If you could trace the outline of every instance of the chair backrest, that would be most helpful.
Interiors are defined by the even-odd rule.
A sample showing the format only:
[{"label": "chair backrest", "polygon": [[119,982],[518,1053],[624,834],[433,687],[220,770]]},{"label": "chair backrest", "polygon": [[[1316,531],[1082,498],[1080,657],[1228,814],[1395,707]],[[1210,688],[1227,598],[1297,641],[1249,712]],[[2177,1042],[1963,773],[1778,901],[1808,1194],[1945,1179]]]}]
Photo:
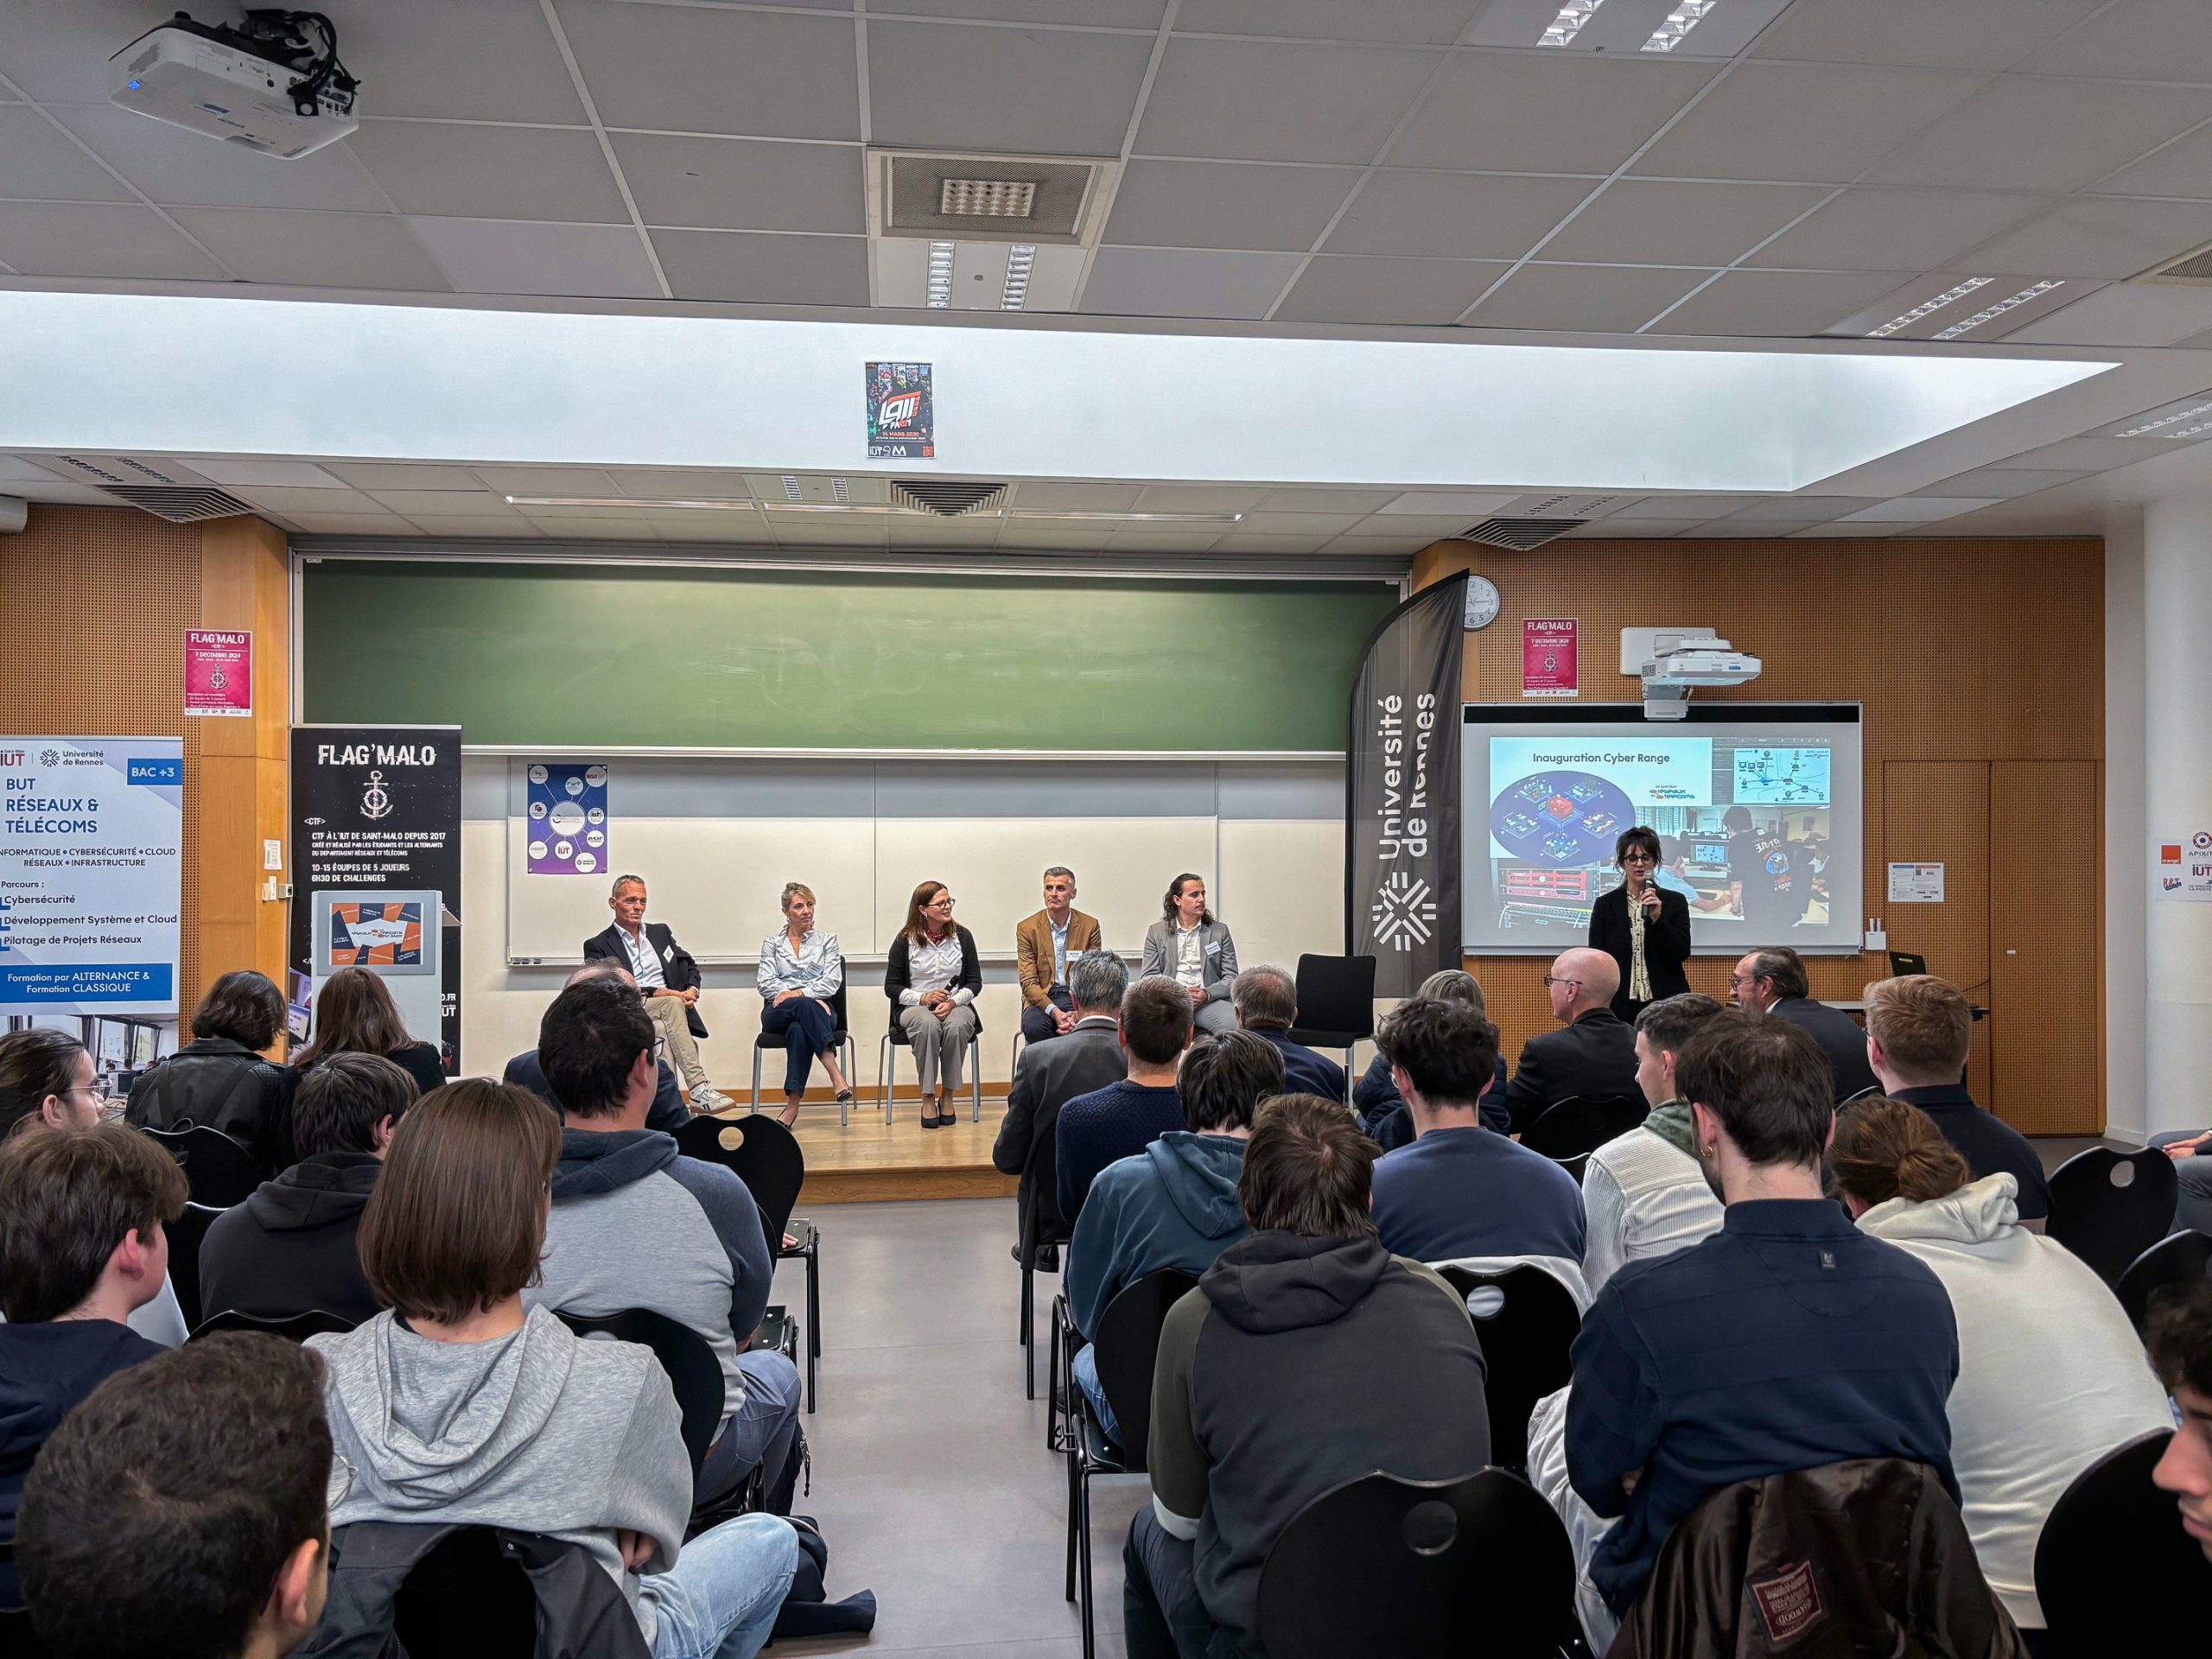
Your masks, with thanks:
[{"label": "chair backrest", "polygon": [[2178,1654],[2203,1649],[2203,1610],[2212,1598],[2212,1562],[2183,1531],[2174,1497],[2152,1484],[2151,1475],[2172,1433],[2161,1430],[2111,1452],[2078,1475],[2055,1503],[2044,1525],[2034,1556],[2034,1585],[2052,1640],[2052,1651],[2061,1656]]},{"label": "chair backrest", "polygon": [[2164,1292],[2182,1289],[2212,1275],[2212,1236],[2190,1230],[2175,1233],[2142,1252],[2120,1276],[2117,1287],[2118,1297],[2139,1335],[2145,1332],[2150,1313]]},{"label": "chair backrest", "polygon": [[1372,956],[1342,957],[1301,954],[1298,960],[1295,976],[1297,1009],[1293,1039],[1328,1046],[1349,1046],[1356,1040],[1371,1038],[1374,1032],[1374,992],[1376,963]]},{"label": "chair backrest", "polygon": [[1461,1267],[1443,1267],[1441,1275],[1469,1302],[1485,1363],[1484,1393],[1491,1424],[1491,1461],[1516,1469],[1526,1465],[1528,1423],[1535,1403],[1571,1381],[1570,1350],[1580,1331],[1580,1315],[1573,1295],[1560,1281],[1539,1267],[1523,1264],[1499,1273],[1482,1273]]},{"label": "chair backrest", "polygon": [[2114,1285],[2139,1255],[2173,1230],[2179,1182],[2172,1161],[2160,1147],[2146,1147],[2124,1154],[2107,1147],[2095,1147],[2067,1159],[2050,1177],[2050,1201],[2048,1233],[2091,1267],[2109,1285]]},{"label": "chair backrest", "polygon": [[174,1221],[165,1224],[164,1230],[168,1246],[168,1272],[171,1287],[175,1294],[187,1332],[193,1330],[200,1323],[203,1310],[200,1291],[200,1260],[202,1245],[211,1224],[223,1211],[195,1201],[188,1201],[182,1213]]},{"label": "chair backrest", "polygon": [[794,1135],[772,1116],[755,1113],[728,1119],[695,1116],[677,1131],[676,1138],[682,1154],[729,1168],[743,1181],[760,1211],[772,1259],[779,1253],[785,1231],[799,1197],[804,1177],[804,1158]]},{"label": "chair backrest", "polygon": [[246,1147],[222,1132],[187,1122],[168,1130],[148,1128],[142,1130],[165,1147],[186,1173],[192,1201],[216,1209],[227,1208],[248,1198],[260,1183],[260,1176]]},{"label": "chair backrest", "polygon": [[191,1329],[188,1341],[221,1332],[259,1332],[278,1336],[297,1344],[314,1335],[345,1333],[355,1328],[356,1322],[317,1308],[280,1318],[257,1316],[231,1309],[208,1317]]},{"label": "chair backrest", "polygon": [[521,1563],[503,1554],[491,1528],[476,1526],[458,1529],[428,1552],[406,1577],[394,1599],[394,1631],[409,1659],[534,1659],[537,1643],[537,1599]]},{"label": "chair backrest", "polygon": [[607,1315],[588,1316],[557,1310],[559,1319],[580,1337],[603,1336],[648,1347],[654,1354],[670,1379],[680,1414],[682,1436],[696,1476],[722,1421],[725,1394],[720,1363],[704,1338],[671,1318],[649,1310],[630,1309]]},{"label": "chair backrest", "polygon": [[1126,1468],[1133,1473],[1145,1469],[1153,1381],[1162,1325],[1171,1307],[1197,1285],[1196,1277],[1176,1269],[1161,1269],[1144,1276],[1119,1291],[1101,1315],[1095,1338],[1099,1382],[1120,1427]]},{"label": "chair backrest", "polygon": [[1563,1097],[1541,1112],[1522,1135],[1522,1144],[1558,1161],[1586,1153],[1640,1126],[1648,1114],[1649,1103],[1640,1096]]},{"label": "chair backrest", "polygon": [[1392,1659],[1458,1659],[1474,1652],[1488,1659],[1553,1659],[1573,1619],[1574,1559],[1565,1529],[1547,1501],[1517,1477],[1491,1468],[1453,1481],[1417,1482],[1376,1472],[1346,1481],[1312,1501],[1279,1535],[1268,1554],[1259,1586],[1259,1635],[1271,1659],[1343,1659],[1349,1655],[1388,1655]]},{"label": "chair backrest", "polygon": [[1071,1228],[1059,1209],[1057,1179],[1057,1112],[1048,1122],[1033,1126],[1031,1141],[1026,1158],[1022,1179],[1031,1195],[1031,1202],[1020,1222],[1026,1233],[1021,1244],[1029,1251],[1044,1245],[1065,1243],[1071,1236]]},{"label": "chair backrest", "polygon": [[1844,1098],[1838,1105],[1846,1105],[1862,1100],[1881,1097],[1882,1090],[1880,1084],[1872,1084],[1859,1090]]}]

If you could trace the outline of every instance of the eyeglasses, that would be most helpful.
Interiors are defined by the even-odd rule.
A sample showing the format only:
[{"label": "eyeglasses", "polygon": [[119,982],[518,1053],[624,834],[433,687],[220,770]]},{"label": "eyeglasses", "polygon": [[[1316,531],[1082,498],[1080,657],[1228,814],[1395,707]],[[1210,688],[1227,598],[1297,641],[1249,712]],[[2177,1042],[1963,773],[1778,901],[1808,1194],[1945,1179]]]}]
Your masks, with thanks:
[{"label": "eyeglasses", "polygon": [[1624,864],[1649,864],[1656,861],[1651,854],[1641,851],[1632,851],[1623,855],[1620,861]]},{"label": "eyeglasses", "polygon": [[1585,982],[1578,979],[1560,977],[1547,975],[1542,978],[1545,987],[1563,986],[1579,987]]}]

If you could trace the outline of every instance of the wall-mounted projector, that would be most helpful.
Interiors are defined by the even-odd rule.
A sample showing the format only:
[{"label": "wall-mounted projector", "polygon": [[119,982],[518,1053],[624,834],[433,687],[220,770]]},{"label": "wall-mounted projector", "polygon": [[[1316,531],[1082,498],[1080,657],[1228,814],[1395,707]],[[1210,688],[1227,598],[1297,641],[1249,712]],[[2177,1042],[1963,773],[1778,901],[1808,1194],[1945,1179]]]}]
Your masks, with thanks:
[{"label": "wall-mounted projector", "polygon": [[1655,641],[1655,654],[1640,664],[1645,718],[1678,720],[1686,716],[1687,701],[1692,688],[1742,684],[1758,677],[1763,667],[1760,658],[1735,651],[1729,641],[1700,630],[1700,637],[1661,633]]},{"label": "wall-mounted projector", "polygon": [[116,53],[109,60],[111,102],[157,120],[283,159],[296,159],[343,138],[359,126],[353,106],[359,82],[339,63],[335,29],[322,13],[249,9],[238,26],[200,24],[181,12]]}]

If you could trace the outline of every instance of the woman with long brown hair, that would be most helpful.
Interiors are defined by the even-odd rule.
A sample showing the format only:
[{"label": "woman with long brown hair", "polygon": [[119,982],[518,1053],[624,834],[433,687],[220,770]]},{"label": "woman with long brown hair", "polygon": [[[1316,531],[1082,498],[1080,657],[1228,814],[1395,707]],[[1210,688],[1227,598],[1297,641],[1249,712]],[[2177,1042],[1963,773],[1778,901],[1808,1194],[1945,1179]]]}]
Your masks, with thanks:
[{"label": "woman with long brown hair", "polygon": [[925,1129],[949,1125],[957,1120],[950,1103],[961,1088],[963,1063],[982,1023],[973,1003],[982,985],[979,957],[972,933],[952,920],[955,899],[944,883],[925,880],[913,890],[904,921],[889,952],[885,987],[894,1016],[914,1051],[923,1099],[922,1125]]},{"label": "woman with long brown hair", "polygon": [[1166,976],[1184,987],[1192,1001],[1194,1026],[1198,1032],[1217,1034],[1237,1027],[1230,994],[1238,971],[1236,947],[1229,929],[1209,909],[1205,877],[1187,871],[1174,877],[1162,899],[1163,917],[1149,925],[1143,942],[1141,976]]},{"label": "woman with long brown hair", "polygon": [[333,974],[316,998],[311,1039],[290,1058],[291,1067],[302,1071],[327,1055],[337,1052],[362,1052],[389,1058],[409,1072],[423,1092],[442,1086],[447,1080],[436,1045],[416,1040],[410,1033],[383,978],[364,967],[346,967]]}]

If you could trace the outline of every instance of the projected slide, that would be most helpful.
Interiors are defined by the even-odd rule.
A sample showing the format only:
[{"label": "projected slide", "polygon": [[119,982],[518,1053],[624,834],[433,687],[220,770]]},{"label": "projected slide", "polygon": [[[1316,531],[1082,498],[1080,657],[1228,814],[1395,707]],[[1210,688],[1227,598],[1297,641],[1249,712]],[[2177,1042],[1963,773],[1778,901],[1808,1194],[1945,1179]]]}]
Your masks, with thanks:
[{"label": "projected slide", "polygon": [[1586,936],[1592,903],[1623,879],[1613,855],[1618,835],[1633,825],[1648,825],[1662,838],[1661,886],[1681,894],[1690,907],[1694,949],[1700,954],[1738,953],[1756,944],[1789,943],[1802,950],[1858,949],[1859,918],[1859,741],[1857,706],[1715,705],[1678,724],[1644,722],[1637,707],[1585,706],[1535,715],[1524,707],[1467,708],[1465,766],[1466,949],[1553,952]]}]

